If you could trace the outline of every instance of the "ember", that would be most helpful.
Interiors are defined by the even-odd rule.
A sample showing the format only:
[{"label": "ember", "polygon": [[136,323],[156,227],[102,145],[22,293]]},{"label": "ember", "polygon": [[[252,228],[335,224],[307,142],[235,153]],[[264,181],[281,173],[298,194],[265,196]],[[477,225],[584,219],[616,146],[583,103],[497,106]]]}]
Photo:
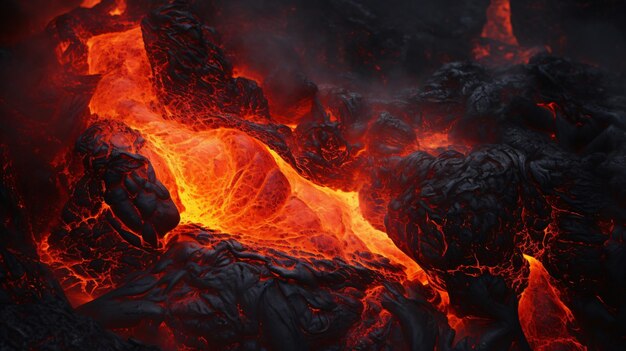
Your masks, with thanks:
[{"label": "ember", "polygon": [[[546,34],[545,41],[527,44],[528,31],[515,26],[526,7],[513,0],[476,1],[471,4],[429,1],[382,6],[376,2],[234,1],[77,0],[74,8],[53,18],[41,34],[10,38],[2,71],[6,77],[0,98],[6,128],[2,131],[0,185],[2,203],[0,349],[219,350],[614,350],[626,348],[626,251],[624,224],[626,220],[626,105],[623,76],[608,74],[601,63],[591,65],[560,57],[570,52]],[[562,2],[546,1],[532,11],[548,11]]]}]

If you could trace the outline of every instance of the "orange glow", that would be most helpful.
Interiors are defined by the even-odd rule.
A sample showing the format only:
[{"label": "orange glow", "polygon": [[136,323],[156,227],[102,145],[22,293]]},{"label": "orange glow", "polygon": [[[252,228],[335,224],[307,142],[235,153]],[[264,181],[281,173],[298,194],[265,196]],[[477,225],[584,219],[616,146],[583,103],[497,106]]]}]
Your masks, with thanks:
[{"label": "orange glow", "polygon": [[440,148],[447,148],[454,144],[449,140],[449,136],[447,132],[434,132],[436,133],[419,134],[417,138],[419,145],[419,150],[430,151],[434,151]]},{"label": "orange glow", "polygon": [[116,7],[108,13],[112,16],[117,16],[123,14],[126,10],[126,0],[116,0]]},{"label": "orange glow", "polygon": [[[84,262],[81,260],[72,261],[60,259],[61,253],[51,250],[48,241],[48,236],[44,236],[40,242],[38,247],[38,251],[41,261],[56,269],[61,269],[66,274],[58,279],[61,284],[69,301],[72,306],[78,306],[91,300],[98,295],[97,290],[103,288],[109,288],[113,285],[109,274],[103,274],[97,277],[92,277],[85,274],[84,270],[80,268]],[[96,219],[109,209],[108,204],[104,203],[96,214],[84,216],[80,225],[88,226],[90,222]],[[116,258],[109,257],[110,261]]]},{"label": "orange glow", "polygon": [[574,326],[575,319],[571,311],[561,300],[559,291],[552,285],[550,276],[540,261],[528,255],[523,255],[530,265],[530,273],[528,279],[528,284],[519,301],[519,316],[522,329],[532,349],[538,351],[565,350],[588,350],[584,346],[577,342],[569,330]]},{"label": "orange glow", "polygon": [[486,21],[481,34],[481,40],[476,42],[473,49],[473,53],[474,59],[479,60],[488,59],[498,64],[507,63],[527,63],[531,57],[544,49],[550,51],[549,47],[542,48],[536,47],[521,47],[514,33],[511,18],[510,0],[491,0],[490,4],[486,11]]},{"label": "orange glow", "polygon": [[483,45],[477,44],[473,49],[473,55],[476,60],[480,60],[481,59],[489,56],[490,54],[490,49],[488,45]]},{"label": "orange glow", "polygon": [[81,4],[80,3],[80,7],[87,8],[91,8],[97,5],[102,1],[100,0],[83,0]]},{"label": "orange glow", "polygon": [[[137,27],[124,32],[103,34],[90,38],[87,42],[89,53],[88,58],[89,74],[98,74],[105,73],[92,98],[89,106],[92,113],[115,119],[120,119],[130,113],[137,116],[145,115],[148,111],[141,113],[131,109],[147,109],[152,112],[155,110],[149,107],[157,105],[157,99],[150,80],[151,73],[148,59],[141,38],[141,29]],[[148,119],[155,119],[152,115]],[[120,50],[122,46],[124,50]]]},{"label": "orange glow", "polygon": [[262,86],[264,79],[261,74],[258,73],[248,67],[244,65],[235,65],[237,66],[233,66],[233,78],[246,78],[254,81],[258,84],[256,85]]},{"label": "orange glow", "polygon": [[403,265],[408,276],[425,280],[422,271],[416,263],[398,249],[385,233],[372,227],[360,212],[357,192],[344,192],[316,185],[303,178],[279,156],[262,143],[238,130],[224,129],[198,130],[177,121],[161,118],[165,112],[160,106],[151,83],[151,71],[142,40],[141,31],[139,27],[124,32],[104,34],[93,37],[86,43],[89,49],[88,60],[90,74],[101,74],[102,78],[89,105],[91,112],[101,118],[118,120],[139,131],[147,141],[141,153],[150,158],[158,177],[169,190],[181,213],[181,223],[193,223],[232,234],[246,244],[268,246],[294,253],[304,251],[328,258],[338,257],[358,262],[358,252],[371,252],[383,255],[393,263]]},{"label": "orange glow", "polygon": [[481,36],[484,38],[490,38],[509,45],[518,46],[518,42],[513,32],[511,21],[511,17],[510,0],[492,0],[487,10],[487,22],[483,28]]}]

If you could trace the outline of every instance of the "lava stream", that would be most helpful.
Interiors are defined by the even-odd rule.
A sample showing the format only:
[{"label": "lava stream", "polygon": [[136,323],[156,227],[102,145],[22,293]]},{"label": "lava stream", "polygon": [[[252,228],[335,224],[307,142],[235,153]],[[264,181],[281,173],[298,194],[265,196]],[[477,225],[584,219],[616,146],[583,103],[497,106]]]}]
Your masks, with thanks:
[{"label": "lava stream", "polygon": [[90,103],[91,112],[101,118],[117,119],[139,131],[148,142],[143,152],[150,158],[159,177],[170,191],[180,209],[182,223],[195,223],[210,228],[241,235],[240,240],[255,244],[271,243],[275,247],[281,247],[295,252],[302,250],[317,253],[328,258],[341,257],[350,260],[356,252],[367,251],[379,254],[405,267],[408,277],[415,277],[423,271],[393,244],[385,233],[372,227],[363,217],[360,211],[357,192],[344,192],[316,185],[302,177],[265,145],[240,131],[225,129],[195,131],[182,123],[161,118],[166,111],[160,107],[151,83],[149,63],[143,45],[141,31],[139,27],[127,31],[96,36],[88,41],[89,74],[102,74],[102,79]]}]

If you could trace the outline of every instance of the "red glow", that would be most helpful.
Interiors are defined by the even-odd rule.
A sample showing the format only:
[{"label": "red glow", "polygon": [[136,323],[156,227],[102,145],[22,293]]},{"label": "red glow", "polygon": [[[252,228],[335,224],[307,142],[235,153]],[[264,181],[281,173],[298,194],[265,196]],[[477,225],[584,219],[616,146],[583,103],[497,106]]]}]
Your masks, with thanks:
[{"label": "red glow", "polygon": [[112,16],[117,16],[123,14],[126,10],[126,0],[115,0],[116,7],[108,13]]},{"label": "red glow", "polygon": [[518,42],[513,32],[511,21],[511,12],[509,0],[492,0],[487,10],[487,21],[481,34],[482,37],[496,40],[503,43],[514,46],[518,46]]},{"label": "red glow", "polygon": [[[87,43],[89,50],[88,61],[90,74],[101,74],[102,78],[88,107],[99,117],[118,120],[139,131],[147,142],[142,151],[152,162],[158,177],[169,190],[181,213],[181,223],[193,223],[230,233],[239,240],[254,246],[270,246],[296,254],[300,251],[312,252],[326,258],[341,257],[349,261],[358,257],[355,253],[365,251],[381,254],[397,264],[403,265],[408,276],[424,278],[417,264],[397,248],[384,232],[374,228],[361,214],[357,192],[345,192],[313,184],[301,176],[279,156],[265,145],[240,131],[228,129],[215,129],[198,131],[176,121],[162,119],[162,112],[151,83],[149,63],[144,49],[140,28],[136,28],[123,32],[104,34],[90,38]],[[88,286],[104,284],[104,290],[108,289],[105,276],[98,281],[91,281],[75,272],[75,278],[81,282],[83,296],[71,296],[75,304],[95,297]],[[39,248],[49,263],[60,264],[58,255],[50,251],[45,241]],[[439,134],[426,142],[432,146],[439,145],[445,138]],[[61,262],[62,266],[71,267],[72,262]]]},{"label": "red glow", "polygon": [[552,115],[554,119],[556,119],[558,108],[559,110],[559,105],[554,102],[551,102],[547,103],[537,103],[537,106],[541,107],[549,111]]},{"label": "red glow", "polygon": [[233,73],[233,78],[246,78],[254,81],[258,84],[256,85],[262,86],[264,80],[263,76],[259,73],[244,65],[236,65],[238,66],[234,66],[232,71]]},{"label": "red glow", "polygon": [[559,291],[553,286],[550,276],[541,263],[531,256],[523,255],[530,265],[530,274],[528,280],[528,284],[519,301],[519,317],[522,328],[533,350],[540,351],[563,350],[586,350],[587,348],[578,343],[571,333],[575,322],[574,317],[569,309],[561,300]]},{"label": "red glow", "polygon": [[80,6],[84,8],[91,8],[97,5],[102,1],[100,0],[83,0]]},{"label": "red glow", "polygon": [[527,63],[530,58],[541,50],[551,51],[549,47],[543,48],[529,48],[520,46],[514,32],[511,20],[510,0],[492,0],[486,12],[486,21],[481,34],[481,39],[475,43],[473,50],[474,59],[482,61],[488,61],[496,64],[513,63]]}]

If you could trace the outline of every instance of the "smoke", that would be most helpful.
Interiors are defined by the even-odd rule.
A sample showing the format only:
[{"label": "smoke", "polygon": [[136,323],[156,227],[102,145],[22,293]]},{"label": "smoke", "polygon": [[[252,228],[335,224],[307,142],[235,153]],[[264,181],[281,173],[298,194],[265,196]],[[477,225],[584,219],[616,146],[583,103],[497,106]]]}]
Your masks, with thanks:
[{"label": "smoke", "polygon": [[623,19],[623,15],[626,11],[626,3],[619,0],[598,1],[580,0],[511,0],[512,20],[515,34],[522,45],[529,46],[549,46],[552,53],[603,67],[609,70],[623,72],[626,68],[623,58],[626,53],[626,25]]},{"label": "smoke", "polygon": [[447,1],[394,1],[390,4],[377,1],[289,1],[281,0],[257,1],[240,0],[236,1],[215,1],[210,9],[205,7],[205,22],[216,28],[222,36],[224,48],[236,59],[235,64],[245,65],[266,75],[276,70],[289,71],[299,70],[317,84],[334,84],[357,90],[369,90],[374,87],[382,87],[414,85],[419,78],[431,72],[442,63],[471,58],[471,40],[479,35],[485,22],[485,11],[490,1],[486,0],[469,2]]}]

